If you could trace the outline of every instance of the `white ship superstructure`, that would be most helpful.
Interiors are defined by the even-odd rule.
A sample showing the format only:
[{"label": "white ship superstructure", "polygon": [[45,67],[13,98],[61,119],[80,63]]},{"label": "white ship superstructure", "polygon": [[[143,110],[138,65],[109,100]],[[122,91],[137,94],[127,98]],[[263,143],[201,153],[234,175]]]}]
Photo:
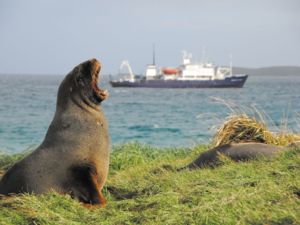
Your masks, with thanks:
[{"label": "white ship superstructure", "polygon": [[184,51],[183,54],[183,59],[182,63],[178,69],[179,70],[179,74],[178,79],[181,80],[210,80],[223,79],[227,76],[231,76],[231,68],[225,67],[218,67],[216,66],[212,63],[203,61],[199,63],[192,63],[192,55]]},{"label": "white ship superstructure", "polygon": [[158,74],[157,72],[157,68],[155,64],[151,64],[153,65],[148,65],[146,69],[146,73],[145,74],[146,80],[150,80],[157,79]]},{"label": "white ship superstructure", "polygon": [[128,62],[123,60],[122,67],[127,66],[129,74],[125,78],[115,81],[109,81],[113,87],[138,87],[161,88],[191,88],[230,87],[242,87],[247,79],[248,75],[244,74],[234,75],[232,73],[232,62],[229,67],[219,67],[208,61],[203,57],[200,63],[192,62],[192,55],[183,50],[182,63],[177,67],[166,67],[158,68],[155,63],[155,55],[153,51],[153,63],[147,66],[145,74],[141,75],[134,75]]}]

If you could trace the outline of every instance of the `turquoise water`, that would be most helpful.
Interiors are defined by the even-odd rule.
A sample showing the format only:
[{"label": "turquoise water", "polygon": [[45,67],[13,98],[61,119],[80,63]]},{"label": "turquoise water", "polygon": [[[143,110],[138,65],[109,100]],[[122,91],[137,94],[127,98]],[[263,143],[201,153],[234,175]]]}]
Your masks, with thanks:
[{"label": "turquoise water", "polygon": [[[112,144],[136,141],[157,146],[192,146],[199,143],[207,143],[215,132],[217,128],[224,120],[230,111],[224,104],[220,104],[219,98],[232,103],[238,107],[249,108],[255,107],[267,114],[272,125],[280,125],[283,118],[287,120],[288,127],[294,131],[300,131],[299,119],[300,115],[300,76],[287,76],[283,77],[273,76],[250,76],[243,89],[126,89],[122,88],[114,89],[109,86],[106,80],[101,86],[110,90],[110,98],[102,104],[110,125],[110,132]],[[54,115],[57,89],[64,76],[0,75],[0,150],[10,152],[18,152],[38,145],[43,139]]]}]

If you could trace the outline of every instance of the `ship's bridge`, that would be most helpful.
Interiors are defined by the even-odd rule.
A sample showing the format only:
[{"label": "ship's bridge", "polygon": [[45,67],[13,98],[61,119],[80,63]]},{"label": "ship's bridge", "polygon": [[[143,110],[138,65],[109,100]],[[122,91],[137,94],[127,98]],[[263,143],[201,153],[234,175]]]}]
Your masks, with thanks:
[{"label": "ship's bridge", "polygon": [[182,79],[191,80],[210,80],[214,79],[215,73],[215,68],[212,64],[208,66],[204,64],[187,64],[189,65],[185,65],[183,69],[182,67],[182,74],[181,72],[182,78]]}]

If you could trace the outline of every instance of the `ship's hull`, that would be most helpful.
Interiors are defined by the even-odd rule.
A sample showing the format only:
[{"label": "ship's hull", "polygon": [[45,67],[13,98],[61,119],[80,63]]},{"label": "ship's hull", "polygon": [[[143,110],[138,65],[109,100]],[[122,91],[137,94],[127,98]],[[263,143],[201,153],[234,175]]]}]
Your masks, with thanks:
[{"label": "ship's hull", "polygon": [[248,75],[243,75],[241,76],[234,76],[226,78],[222,80],[142,80],[133,82],[129,81],[110,81],[111,86],[114,87],[119,87],[142,88],[242,88],[247,79]]}]

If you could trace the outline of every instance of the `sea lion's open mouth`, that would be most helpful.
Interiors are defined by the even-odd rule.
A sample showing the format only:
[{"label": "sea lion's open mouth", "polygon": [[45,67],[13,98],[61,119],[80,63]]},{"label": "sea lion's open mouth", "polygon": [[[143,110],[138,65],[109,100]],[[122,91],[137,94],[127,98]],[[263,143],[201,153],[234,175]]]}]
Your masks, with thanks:
[{"label": "sea lion's open mouth", "polygon": [[98,87],[99,78],[100,68],[101,70],[101,65],[99,61],[95,59],[91,59],[93,60],[90,60],[91,66],[92,84],[93,96],[97,102],[101,102],[107,98],[108,98],[108,91],[106,90],[104,90]]}]

